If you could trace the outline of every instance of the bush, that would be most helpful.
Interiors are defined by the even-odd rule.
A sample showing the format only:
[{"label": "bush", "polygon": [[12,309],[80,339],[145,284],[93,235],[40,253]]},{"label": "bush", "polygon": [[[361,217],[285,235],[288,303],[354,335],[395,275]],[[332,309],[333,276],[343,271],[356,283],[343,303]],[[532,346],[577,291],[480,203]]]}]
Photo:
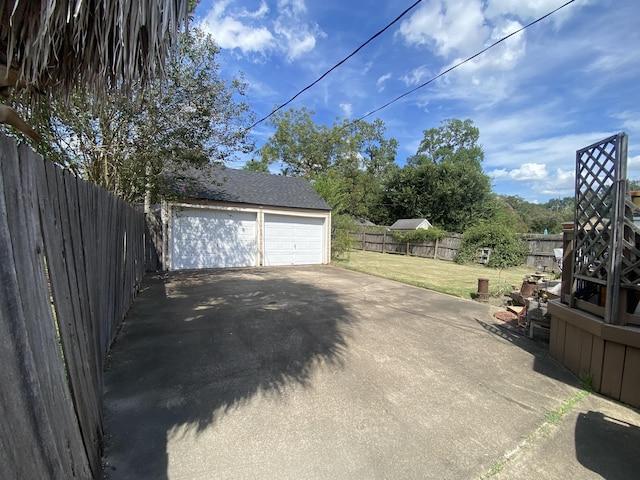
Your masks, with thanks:
[{"label": "bush", "polygon": [[462,242],[456,258],[456,263],[469,263],[475,261],[476,256],[478,249],[485,248],[491,248],[491,255],[487,264],[488,267],[497,268],[503,268],[521,265],[525,260],[528,253],[528,248],[519,238],[504,225],[494,224],[482,224],[469,228],[463,235]]},{"label": "bush", "polygon": [[331,255],[332,259],[339,258],[350,251],[353,241],[350,232],[354,230],[355,226],[355,223],[349,215],[343,214],[336,214],[332,216]]},{"label": "bush", "polygon": [[428,229],[419,229],[410,231],[403,233],[399,231],[393,231],[392,234],[393,238],[398,242],[405,243],[411,242],[412,243],[417,243],[424,242],[429,240],[434,241],[442,238],[446,235],[445,231],[438,227],[433,226]]}]

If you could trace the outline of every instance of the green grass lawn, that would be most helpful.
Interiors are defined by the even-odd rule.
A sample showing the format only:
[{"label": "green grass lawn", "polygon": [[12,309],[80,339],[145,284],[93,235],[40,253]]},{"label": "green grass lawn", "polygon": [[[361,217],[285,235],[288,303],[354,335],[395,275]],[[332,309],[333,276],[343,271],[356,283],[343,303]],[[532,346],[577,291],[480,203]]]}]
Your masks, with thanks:
[{"label": "green grass lawn", "polygon": [[533,272],[531,268],[523,266],[500,270],[484,267],[480,265],[460,265],[453,262],[400,255],[353,250],[346,258],[332,261],[334,265],[353,270],[402,282],[467,299],[471,298],[477,293],[478,278],[489,278],[489,292],[493,295],[499,295],[511,290],[511,284],[520,287],[524,276]]}]

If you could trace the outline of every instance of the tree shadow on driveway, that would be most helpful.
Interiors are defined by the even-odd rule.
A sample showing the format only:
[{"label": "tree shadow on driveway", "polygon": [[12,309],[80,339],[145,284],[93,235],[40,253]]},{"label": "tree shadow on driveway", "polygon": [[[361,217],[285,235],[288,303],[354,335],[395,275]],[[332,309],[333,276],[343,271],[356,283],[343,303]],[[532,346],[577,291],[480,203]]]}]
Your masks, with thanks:
[{"label": "tree shadow on driveway", "polygon": [[275,269],[239,269],[219,271],[175,272],[162,276],[147,276],[144,290],[131,309],[112,349],[108,362],[105,383],[105,476],[112,479],[135,478],[167,478],[168,459],[167,439],[176,432],[188,430],[199,434],[261,392],[278,395],[292,385],[308,387],[313,370],[321,364],[341,365],[347,348],[349,326],[356,318],[338,300],[335,293],[314,285],[313,276],[282,274]]}]

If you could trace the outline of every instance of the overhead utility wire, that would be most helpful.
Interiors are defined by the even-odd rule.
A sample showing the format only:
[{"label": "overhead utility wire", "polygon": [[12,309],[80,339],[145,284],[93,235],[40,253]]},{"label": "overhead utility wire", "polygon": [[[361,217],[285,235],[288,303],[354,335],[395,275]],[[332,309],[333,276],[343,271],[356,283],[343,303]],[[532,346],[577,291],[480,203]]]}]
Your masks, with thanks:
[{"label": "overhead utility wire", "polygon": [[358,121],[360,121],[387,107],[414,92],[430,84],[436,80],[464,64],[472,60],[511,37],[519,33],[533,25],[541,21],[565,7],[574,2],[576,0],[569,0],[564,4],[515,31],[503,37],[497,41],[464,60],[448,68],[429,80],[402,94],[378,108],[369,112],[351,123],[352,124]]},{"label": "overhead utility wire", "polygon": [[379,36],[396,23],[411,10],[420,3],[423,1],[421,0],[417,0],[390,23],[371,37],[350,54],[328,70],[312,83],[305,87],[283,104],[271,111],[270,113],[254,123],[245,130],[248,131],[269,118],[277,112],[289,104],[303,93],[318,83],[334,70],[343,64],[361,50],[365,46]]}]

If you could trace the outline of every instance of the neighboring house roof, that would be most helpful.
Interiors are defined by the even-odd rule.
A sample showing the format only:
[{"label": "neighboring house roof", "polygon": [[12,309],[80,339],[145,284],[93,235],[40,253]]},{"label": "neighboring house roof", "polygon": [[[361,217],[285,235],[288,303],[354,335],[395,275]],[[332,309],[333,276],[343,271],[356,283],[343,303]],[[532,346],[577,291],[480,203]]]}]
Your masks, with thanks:
[{"label": "neighboring house roof", "polygon": [[389,228],[397,230],[404,230],[427,229],[431,227],[430,223],[427,219],[421,218],[417,219],[399,219]]},{"label": "neighboring house roof", "polygon": [[305,179],[297,177],[290,177],[243,170],[236,170],[218,166],[199,170],[194,169],[173,176],[168,182],[171,190],[182,198],[270,206],[324,210],[331,210],[330,206],[325,202]]}]

